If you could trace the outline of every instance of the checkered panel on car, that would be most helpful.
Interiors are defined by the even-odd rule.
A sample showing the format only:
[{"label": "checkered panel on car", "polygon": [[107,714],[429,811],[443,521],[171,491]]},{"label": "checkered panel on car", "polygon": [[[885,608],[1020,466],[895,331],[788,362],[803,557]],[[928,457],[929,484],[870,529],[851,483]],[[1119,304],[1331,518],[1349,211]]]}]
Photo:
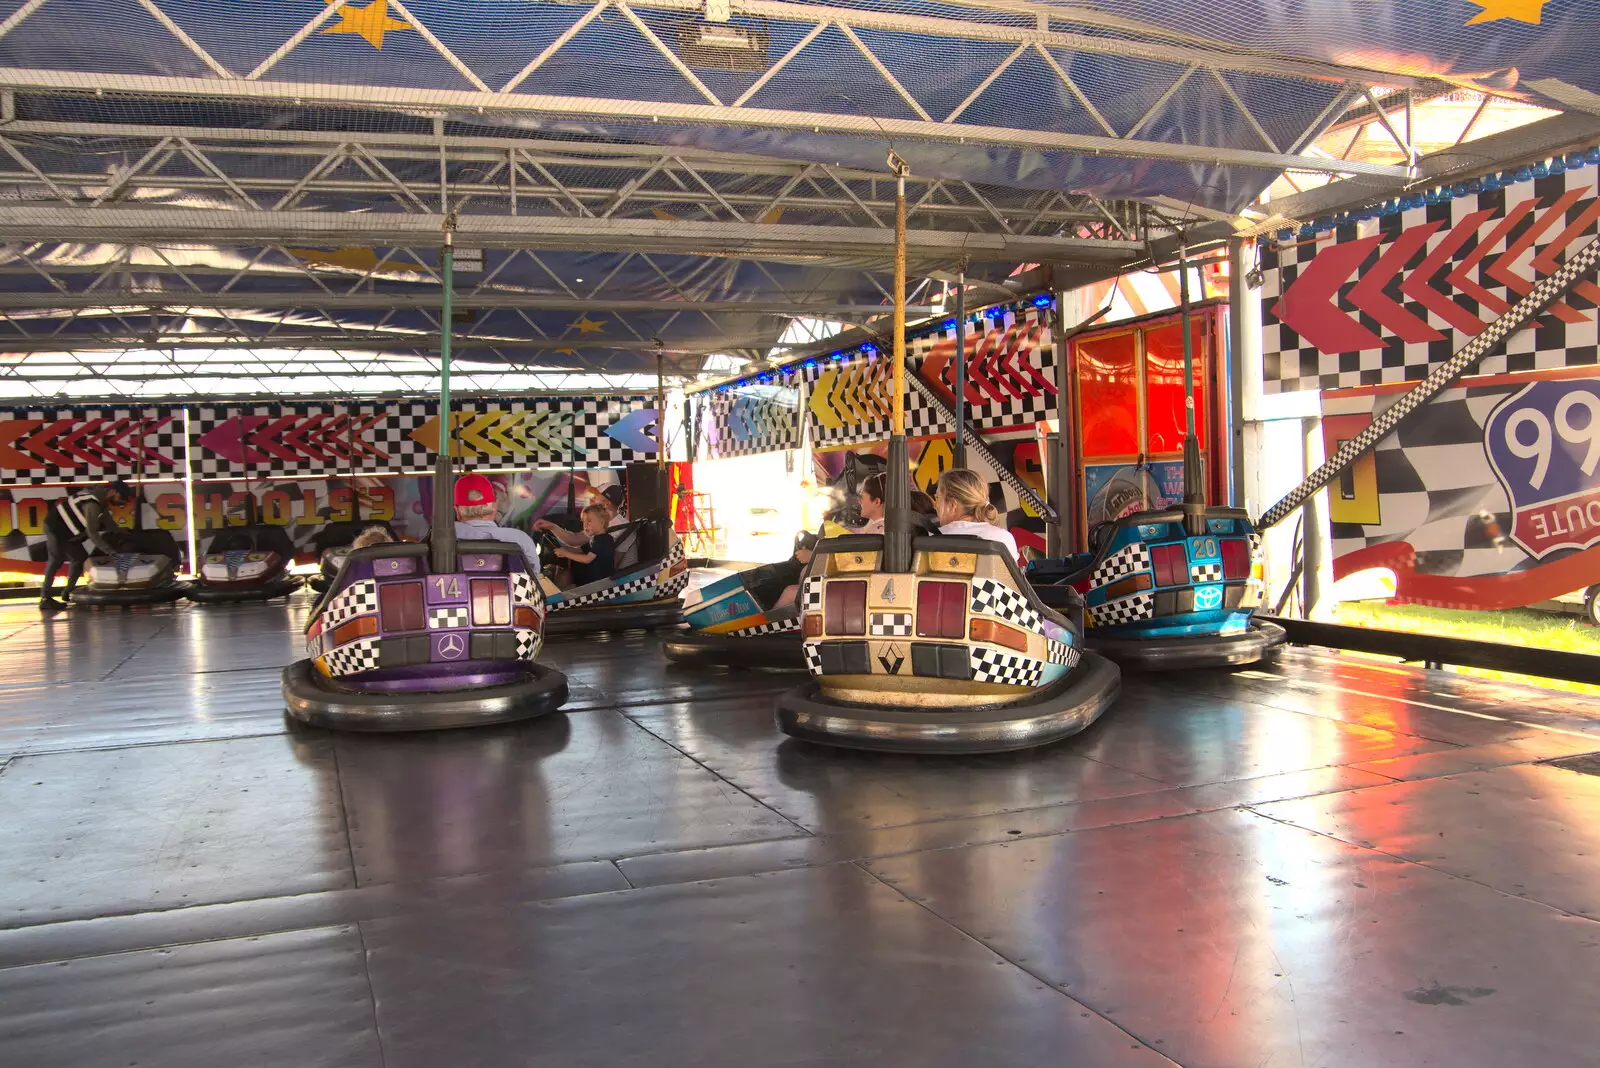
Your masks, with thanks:
[{"label": "checkered panel on car", "polygon": [[522,660],[533,660],[537,654],[542,640],[539,630],[527,628],[517,628],[515,632],[517,643],[517,657]]},{"label": "checkered panel on car", "polygon": [[1044,663],[1032,658],[1002,651],[981,645],[972,645],[970,651],[974,681],[1035,688],[1042,683]]},{"label": "checkered panel on car", "polygon": [[355,617],[378,611],[377,582],[369,579],[353,583],[337,594],[324,609],[322,615],[324,629],[335,627]]},{"label": "checkered panel on car", "polygon": [[345,676],[376,669],[379,664],[378,637],[362,637],[328,652],[323,656],[329,672],[332,676]]},{"label": "checkered panel on car", "polygon": [[536,578],[530,573],[523,571],[515,571],[510,574],[512,595],[512,599],[515,604],[538,606],[543,603],[544,598]]},{"label": "checkered panel on car", "polygon": [[1026,629],[1037,631],[1042,628],[1038,613],[1023,594],[1000,581],[986,578],[977,578],[972,581],[970,608],[972,613],[992,616]]},{"label": "checkered panel on car", "polygon": [[656,595],[660,598],[679,596],[687,587],[690,576],[687,570],[657,582]]},{"label": "checkered panel on car", "polygon": [[801,628],[801,618],[797,615],[781,620],[759,624],[745,629],[727,632],[738,637],[755,637],[769,634],[795,632]]},{"label": "checkered panel on car", "polygon": [[1148,550],[1143,542],[1136,542],[1119,549],[1111,554],[1097,566],[1090,579],[1090,586],[1096,588],[1109,585],[1126,576],[1151,569],[1151,563]]},{"label": "checkered panel on car", "polygon": [[822,676],[822,667],[820,643],[816,642],[805,642],[802,647],[808,672],[815,676]]},{"label": "checkered panel on car", "polygon": [[812,612],[821,612],[823,608],[823,596],[824,580],[817,575],[806,579],[803,586],[802,601],[805,611]]},{"label": "checkered panel on car", "polygon": [[876,637],[910,637],[914,630],[914,613],[874,612],[870,614],[869,627],[869,635]]},{"label": "checkered panel on car", "polygon": [[470,613],[466,605],[430,609],[428,616],[428,628],[433,629],[466,627],[470,624]]},{"label": "checkered panel on car", "polygon": [[1223,567],[1219,562],[1192,565],[1190,569],[1190,580],[1192,584],[1197,585],[1216,583],[1223,581]]},{"label": "checkered panel on car", "polygon": [[1147,592],[1142,592],[1098,606],[1089,607],[1088,611],[1091,626],[1102,627],[1113,626],[1149,618],[1154,615],[1154,594]]},{"label": "checkered panel on car", "polygon": [[651,572],[617,585],[585,594],[573,599],[565,599],[556,603],[551,607],[551,611],[559,611],[576,607],[605,603],[654,586],[656,581],[655,573]]},{"label": "checkered panel on car", "polygon": [[1070,668],[1077,664],[1081,655],[1079,650],[1073,646],[1065,643],[1052,640],[1047,643],[1049,662],[1056,665],[1064,665]]}]

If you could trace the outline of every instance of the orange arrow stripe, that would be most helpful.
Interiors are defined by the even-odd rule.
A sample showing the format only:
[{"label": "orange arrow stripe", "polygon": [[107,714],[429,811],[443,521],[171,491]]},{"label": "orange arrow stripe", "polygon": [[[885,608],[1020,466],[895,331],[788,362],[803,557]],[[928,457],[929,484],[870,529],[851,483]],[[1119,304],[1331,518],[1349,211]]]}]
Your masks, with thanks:
[{"label": "orange arrow stripe", "polygon": [[1494,213],[1494,209],[1483,209],[1468,216],[1453,228],[1421,265],[1408,276],[1401,287],[1403,293],[1413,298],[1458,330],[1475,337],[1488,325],[1432,286],[1432,279],[1457,251]]},{"label": "orange arrow stripe", "polygon": [[1515,206],[1485,240],[1481,240],[1470,254],[1448,277],[1448,282],[1499,316],[1508,311],[1511,305],[1479,284],[1470,277],[1470,273],[1489,253],[1535,206],[1533,201],[1524,201]]},{"label": "orange arrow stripe", "polygon": [[51,447],[51,442],[72,428],[74,420],[65,419],[54,421],[42,427],[20,443],[20,447],[36,455],[47,464],[60,467],[71,467],[76,466],[72,457]]},{"label": "orange arrow stripe", "polygon": [[45,466],[34,457],[29,456],[10,446],[18,438],[30,433],[43,424],[43,420],[23,419],[0,421],[0,468],[15,470],[25,470]]},{"label": "orange arrow stripe", "polygon": [[1356,308],[1369,314],[1383,327],[1402,341],[1408,343],[1421,343],[1442,340],[1444,335],[1408,311],[1383,291],[1443,224],[1441,220],[1405,229],[1380,257],[1376,263],[1349,292],[1349,300]]},{"label": "orange arrow stripe", "polygon": [[[1548,245],[1539,254],[1531,263],[1532,268],[1542,274],[1551,274],[1560,268],[1560,262],[1557,258],[1557,253],[1563,250],[1592,224],[1600,219],[1600,197],[1596,197],[1579,216]],[[1578,283],[1574,288],[1575,293],[1600,305],[1600,286],[1586,280]]]},{"label": "orange arrow stripe", "polygon": [[[1487,272],[1492,277],[1506,284],[1512,291],[1524,296],[1532,290],[1534,282],[1513,270],[1513,264],[1583,195],[1584,189],[1574,189],[1565,193],[1497,259]],[[1551,303],[1547,312],[1568,323],[1581,324],[1587,321],[1586,317],[1559,301]]]}]

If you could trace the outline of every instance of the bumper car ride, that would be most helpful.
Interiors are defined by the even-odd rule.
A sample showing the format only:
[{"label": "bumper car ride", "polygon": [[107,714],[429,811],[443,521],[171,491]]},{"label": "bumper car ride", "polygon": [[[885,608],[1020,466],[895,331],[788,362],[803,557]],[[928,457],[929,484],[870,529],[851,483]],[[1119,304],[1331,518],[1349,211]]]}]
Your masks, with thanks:
[{"label": "bumper car ride", "polygon": [[551,637],[621,630],[675,626],[682,621],[682,593],[689,581],[686,555],[681,541],[673,536],[665,556],[601,581],[562,591],[547,581],[543,586],[548,608],[545,633]]},{"label": "bumper car ride", "polygon": [[303,585],[305,579],[287,572],[288,561],[274,552],[231,551],[209,554],[203,559],[200,576],[188,589],[187,596],[196,602],[212,604],[263,601],[291,594]]},{"label": "bumper car ride", "polygon": [[672,633],[663,644],[669,660],[686,665],[801,670],[805,667],[800,630],[801,622],[798,604],[770,610],[762,607],[754,590],[764,570],[760,568],[725,577],[694,592],[683,607],[683,617],[689,628]]},{"label": "bumper car ride", "polygon": [[426,544],[386,544],[350,552],[328,596],[315,608],[307,633],[307,658],[286,668],[281,684],[288,714],[318,727],[362,731],[428,730],[483,725],[525,719],[556,711],[568,698],[568,683],[563,673],[533,662],[542,644],[545,609],[538,582],[519,553],[502,542],[460,542],[457,573],[432,574]]},{"label": "bumper car ride", "polygon": [[118,553],[111,556],[96,556],[87,561],[85,569],[88,584],[75,590],[71,597],[71,603],[84,606],[128,606],[171,602],[185,595],[186,586],[175,579],[176,559],[170,556],[141,553]]},{"label": "bumper car ride", "polygon": [[1074,623],[1039,601],[1003,547],[985,539],[949,536],[914,538],[910,573],[879,572],[882,536],[854,535],[820,542],[800,598],[804,657],[813,679],[777,699],[778,727],[798,739],[845,747],[909,753],[948,754],[999,752],[1052,743],[1079,732],[1104,713],[1121,689],[1117,665],[1084,650]]},{"label": "bumper car ride", "polygon": [[1150,671],[1243,666],[1260,661],[1285,639],[1281,627],[1252,619],[1264,589],[1259,538],[1245,510],[1212,507],[1205,512],[1203,534],[1190,534],[1182,510],[1137,513],[1101,526],[1095,531],[1096,552],[1062,560],[1038,561],[1029,574],[1044,603],[1056,605],[1075,594],[1081,596],[1085,611],[1087,647],[1131,670]]}]

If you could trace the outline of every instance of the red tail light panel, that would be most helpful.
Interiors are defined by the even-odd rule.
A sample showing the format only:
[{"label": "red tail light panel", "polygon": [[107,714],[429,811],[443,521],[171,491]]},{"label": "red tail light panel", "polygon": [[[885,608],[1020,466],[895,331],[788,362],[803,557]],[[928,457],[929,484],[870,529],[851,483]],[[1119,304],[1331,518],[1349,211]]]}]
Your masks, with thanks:
[{"label": "red tail light panel", "polygon": [[921,581],[918,586],[916,622],[916,632],[919,637],[950,638],[961,639],[966,637],[966,611],[968,599],[968,585],[963,582],[943,582]]},{"label": "red tail light panel", "polygon": [[1150,553],[1156,586],[1161,587],[1187,585],[1189,577],[1186,549],[1184,543],[1179,543],[1151,546]]},{"label": "red tail light panel", "polygon": [[1249,577],[1251,563],[1248,542],[1243,539],[1223,539],[1220,544],[1223,567],[1224,579],[1230,581],[1244,580]]}]

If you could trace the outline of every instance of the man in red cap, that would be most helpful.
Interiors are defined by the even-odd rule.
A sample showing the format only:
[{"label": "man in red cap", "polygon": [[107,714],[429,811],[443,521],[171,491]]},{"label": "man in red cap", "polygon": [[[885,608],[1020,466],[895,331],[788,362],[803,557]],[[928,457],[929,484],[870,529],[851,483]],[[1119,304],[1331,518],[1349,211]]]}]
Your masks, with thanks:
[{"label": "man in red cap", "polygon": [[495,521],[497,514],[495,490],[490,480],[482,474],[472,473],[457,477],[454,487],[454,500],[457,518],[456,525],[457,540],[498,540],[518,545],[531,569],[538,570],[538,551],[536,543],[523,531],[498,525]]}]

